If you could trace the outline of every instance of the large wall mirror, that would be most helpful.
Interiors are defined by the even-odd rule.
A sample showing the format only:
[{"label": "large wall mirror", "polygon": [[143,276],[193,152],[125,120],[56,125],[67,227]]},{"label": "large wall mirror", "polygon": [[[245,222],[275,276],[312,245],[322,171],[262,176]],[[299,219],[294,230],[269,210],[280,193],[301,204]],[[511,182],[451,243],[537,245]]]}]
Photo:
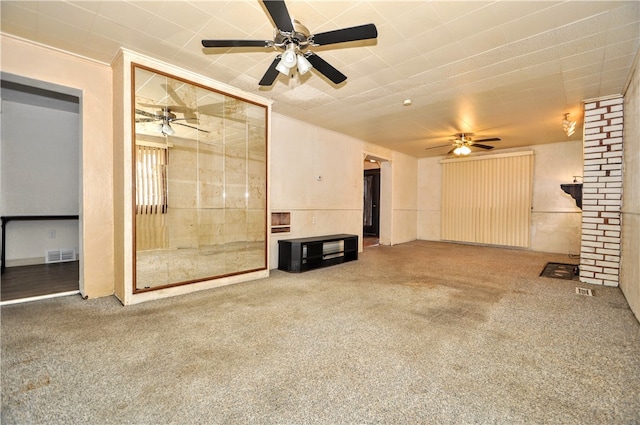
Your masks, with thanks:
[{"label": "large wall mirror", "polygon": [[266,227],[267,205],[267,107],[136,64],[132,64],[132,112],[134,119],[133,157],[134,263],[134,293],[267,269],[267,238]]}]

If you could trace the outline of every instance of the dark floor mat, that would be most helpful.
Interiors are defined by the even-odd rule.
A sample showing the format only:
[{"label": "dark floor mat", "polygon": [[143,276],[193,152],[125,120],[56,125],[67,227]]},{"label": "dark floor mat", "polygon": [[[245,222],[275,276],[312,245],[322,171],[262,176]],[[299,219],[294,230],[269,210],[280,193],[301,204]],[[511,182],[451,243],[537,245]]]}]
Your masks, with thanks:
[{"label": "dark floor mat", "polygon": [[543,270],[540,274],[540,276],[559,279],[570,280],[579,280],[579,274],[578,269],[579,265],[575,264],[556,263],[551,262],[547,263]]}]

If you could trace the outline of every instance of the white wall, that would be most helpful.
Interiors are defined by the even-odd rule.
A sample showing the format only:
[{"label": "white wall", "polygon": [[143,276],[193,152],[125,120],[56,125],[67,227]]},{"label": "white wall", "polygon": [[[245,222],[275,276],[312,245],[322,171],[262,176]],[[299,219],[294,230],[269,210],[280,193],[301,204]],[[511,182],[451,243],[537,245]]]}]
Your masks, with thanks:
[{"label": "white wall", "polygon": [[[580,253],[581,210],[575,206],[575,201],[560,189],[560,184],[572,182],[573,176],[582,174],[582,142],[562,142],[550,144],[526,147],[534,151],[534,175],[531,223],[531,250],[538,251],[574,254]],[[441,165],[440,157],[419,159],[418,164],[418,195],[417,235],[419,239],[430,240],[440,240]]]},{"label": "white wall", "polygon": [[624,144],[623,164],[622,225],[622,234],[620,287],[636,317],[640,320],[640,124],[638,118],[640,114],[640,67],[637,56],[631,81],[624,98],[624,132],[623,136]]},{"label": "white wall", "polygon": [[[392,158],[391,166],[392,170],[392,223],[391,244],[396,244],[406,242],[417,239],[417,197],[416,184],[418,176],[418,162],[416,158],[400,153],[394,152]],[[384,198],[381,202],[385,202]]]},{"label": "white wall", "polygon": [[576,255],[580,255],[581,231],[581,223],[582,215],[573,198],[568,195],[560,188],[560,184],[573,182],[574,176],[582,176],[582,141],[577,141],[530,146],[534,153],[534,169],[533,192],[531,222],[531,249],[535,251],[563,253]]},{"label": "white wall", "polygon": [[274,212],[291,212],[291,233],[271,234],[270,245],[270,268],[277,268],[278,254],[277,239],[282,239],[343,233],[362,234],[362,146],[358,141],[337,133],[277,114],[272,114],[270,161],[270,209]]},{"label": "white wall", "polygon": [[417,193],[417,202],[418,206],[417,221],[417,238],[423,240],[441,240],[440,226],[441,192],[442,181],[440,161],[441,157],[430,157],[421,159],[418,162]]},{"label": "white wall", "polygon": [[274,113],[272,117],[270,155],[270,208],[272,212],[291,212],[291,233],[271,234],[270,250],[270,268],[277,268],[278,256],[278,240],[282,239],[343,233],[356,234],[362,239],[363,175],[363,158],[368,154],[388,161],[382,162],[381,219],[381,233],[385,232],[386,225],[390,234],[388,243],[399,243],[416,239],[416,204],[415,183],[417,175],[417,159],[372,145],[360,140]]}]

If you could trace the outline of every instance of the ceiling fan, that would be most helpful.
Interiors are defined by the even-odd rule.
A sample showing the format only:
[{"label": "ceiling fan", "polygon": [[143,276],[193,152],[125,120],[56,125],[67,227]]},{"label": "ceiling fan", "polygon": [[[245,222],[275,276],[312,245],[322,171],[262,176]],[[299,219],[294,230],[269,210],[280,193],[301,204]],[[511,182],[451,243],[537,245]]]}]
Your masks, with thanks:
[{"label": "ceiling fan", "polygon": [[457,156],[464,156],[469,154],[472,152],[471,147],[489,150],[494,148],[494,146],[486,145],[478,142],[496,142],[502,140],[498,138],[490,138],[475,140],[472,139],[473,133],[456,133],[451,141],[451,144],[437,146],[426,148],[426,150],[436,149],[444,147],[453,146],[447,155],[454,154]]},{"label": "ceiling fan", "polygon": [[[145,114],[148,118],[159,117],[165,117],[170,122],[176,121],[175,112],[183,114],[184,118],[179,118],[187,123],[198,124],[198,114],[203,114],[212,116],[223,117],[228,120],[244,122],[243,117],[239,116],[237,109],[237,99],[231,98],[225,102],[221,102],[201,105],[195,107],[191,107],[186,104],[169,84],[160,84],[169,95],[174,102],[173,106],[154,103],[146,103],[138,102],[139,105],[146,108],[157,108],[161,109],[160,114],[154,114],[148,115],[149,113],[142,110],[136,110],[136,113]],[[197,128],[200,132],[209,132],[204,130]],[[136,122],[143,122],[142,119]],[[180,123],[175,124],[185,125]],[[152,119],[147,121],[154,121]]]},{"label": "ceiling fan", "polygon": [[188,106],[182,99],[170,84],[160,84],[160,85],[170,97],[173,101],[173,105],[161,104],[151,104],[139,103],[140,106],[151,108],[159,108],[163,110],[168,109],[173,113],[177,112],[183,114],[186,122],[198,124],[198,120],[196,114],[197,110]]},{"label": "ceiling fan", "polygon": [[284,52],[277,55],[260,81],[259,86],[268,86],[272,85],[279,73],[290,76],[296,67],[300,74],[306,74],[312,67],[336,84],[342,83],[347,77],[315,53],[307,49],[313,46],[321,46],[339,43],[377,38],[377,30],[375,24],[368,24],[319,33],[311,35],[307,28],[298,21],[290,17],[284,0],[261,0],[276,25],[273,40],[201,40],[204,48],[256,47],[275,48]]},{"label": "ceiling fan", "polygon": [[208,133],[210,132],[194,126],[175,121],[182,120],[187,120],[190,118],[177,118],[176,114],[173,113],[169,107],[163,107],[159,113],[153,113],[140,109],[136,108],[135,113],[144,117],[145,118],[136,118],[136,123],[141,122],[149,122],[162,121],[158,125],[158,131],[166,136],[171,136],[175,134],[175,130],[171,126],[172,123],[178,125],[191,128],[203,132]]}]

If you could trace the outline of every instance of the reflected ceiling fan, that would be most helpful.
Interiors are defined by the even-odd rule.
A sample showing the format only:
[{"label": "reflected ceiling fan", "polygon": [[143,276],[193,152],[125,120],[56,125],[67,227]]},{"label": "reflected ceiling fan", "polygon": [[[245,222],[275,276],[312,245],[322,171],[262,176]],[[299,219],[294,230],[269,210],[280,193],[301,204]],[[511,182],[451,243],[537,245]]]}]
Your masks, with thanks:
[{"label": "reflected ceiling fan", "polygon": [[[141,106],[146,108],[161,109],[160,115],[152,114],[153,117],[162,115],[163,117],[166,115],[169,122],[176,121],[175,112],[183,114],[184,118],[179,119],[194,124],[199,124],[198,114],[202,114],[219,117],[236,121],[244,122],[243,117],[236,116],[236,111],[237,99],[232,98],[228,101],[201,105],[195,107],[191,107],[186,104],[169,84],[160,84],[169,95],[174,102],[174,105],[169,105],[149,103],[137,103]],[[136,113],[149,114],[148,112],[136,109]],[[209,132],[204,130],[197,128],[200,132]],[[146,116],[151,118],[151,116],[147,115]],[[136,122],[143,122],[139,120]]]},{"label": "reflected ceiling fan", "polygon": [[451,141],[451,144],[437,146],[426,148],[426,150],[437,149],[439,148],[452,146],[451,150],[446,155],[466,156],[472,152],[471,147],[489,150],[494,148],[494,146],[486,145],[478,142],[496,142],[502,140],[498,138],[490,138],[475,140],[472,139],[473,133],[456,133]]},{"label": "reflected ceiling fan", "polygon": [[153,104],[137,103],[141,106],[149,108],[158,108],[163,111],[166,109],[173,113],[177,112],[183,114],[186,122],[198,124],[198,120],[196,115],[197,109],[189,107],[179,96],[170,84],[160,84],[160,85],[170,97],[173,101],[173,105],[161,104]]},{"label": "reflected ceiling fan", "polygon": [[204,48],[259,47],[280,49],[284,52],[277,55],[260,81],[259,86],[268,86],[272,85],[279,73],[290,76],[296,67],[299,74],[305,74],[313,67],[335,84],[341,84],[347,77],[315,53],[307,49],[313,46],[323,46],[332,44],[377,38],[377,30],[375,24],[368,24],[320,33],[311,35],[307,28],[298,21],[290,17],[284,0],[261,0],[276,25],[273,40],[201,40]]},{"label": "reflected ceiling fan", "polygon": [[159,113],[153,113],[140,109],[135,108],[135,113],[144,117],[145,118],[136,118],[136,123],[143,122],[150,122],[161,121],[158,125],[158,131],[166,136],[170,136],[175,135],[175,131],[171,126],[172,123],[178,125],[191,128],[206,133],[210,132],[194,126],[175,121],[182,120],[188,120],[188,118],[179,118],[173,113],[169,107],[163,107]]}]

